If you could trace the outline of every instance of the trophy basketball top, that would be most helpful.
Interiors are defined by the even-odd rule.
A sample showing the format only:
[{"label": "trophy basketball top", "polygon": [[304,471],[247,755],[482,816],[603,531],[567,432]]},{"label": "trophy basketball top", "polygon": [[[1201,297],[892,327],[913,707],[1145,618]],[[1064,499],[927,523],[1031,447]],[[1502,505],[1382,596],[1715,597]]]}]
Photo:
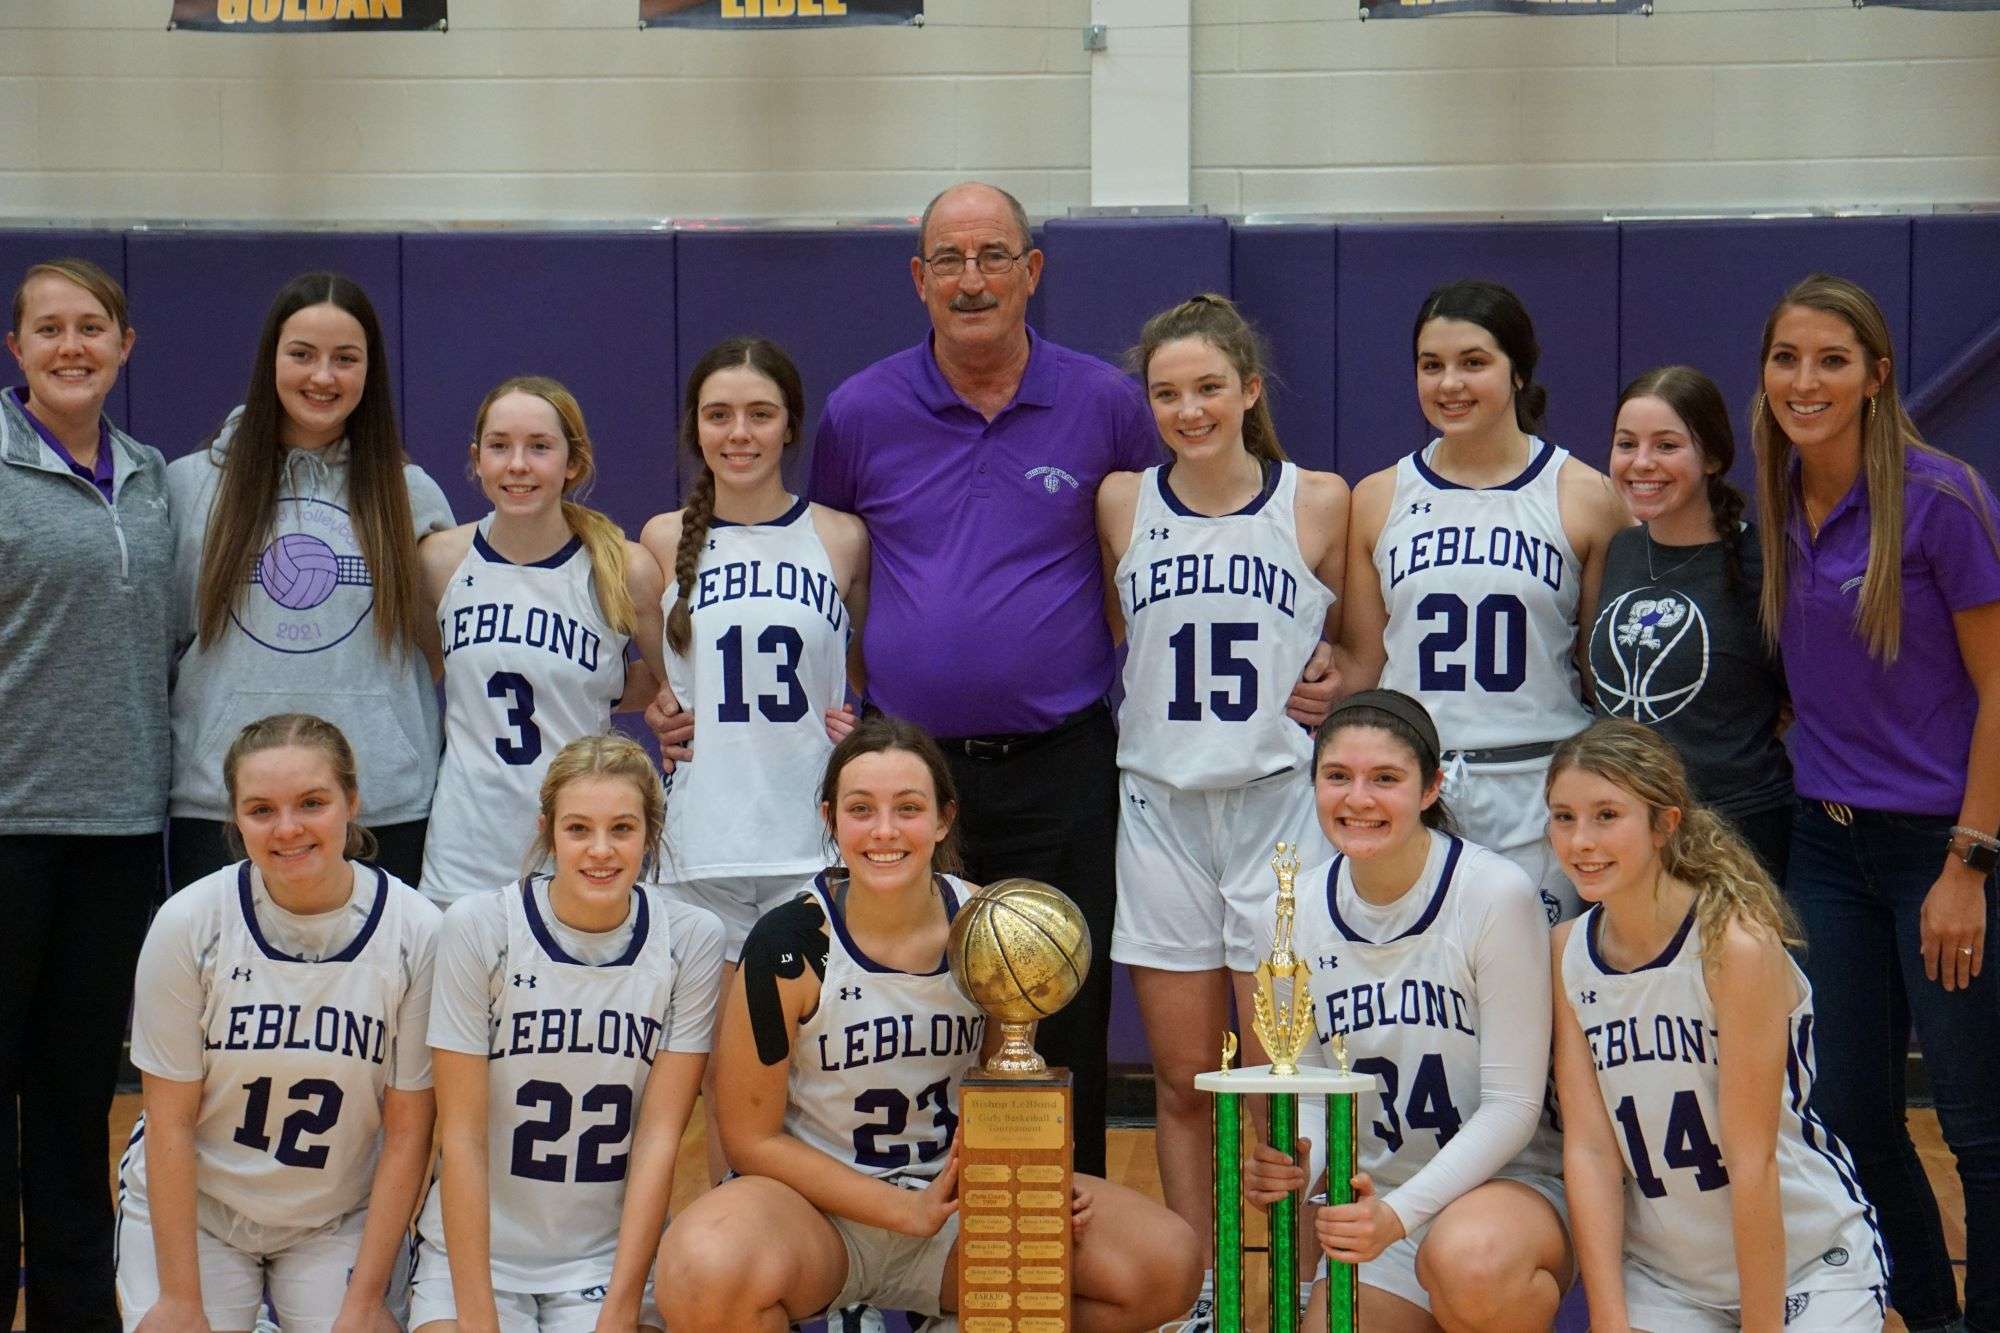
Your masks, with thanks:
[{"label": "trophy basketball top", "polygon": [[1062,1009],[1078,993],[1090,968],[1091,935],[1080,909],[1067,896],[1047,884],[1021,877],[995,882],[970,896],[953,921],[946,951],[953,977],[962,992],[1003,1028],[1006,1044],[986,1066],[988,1072],[1031,1073],[1046,1067],[1029,1042],[1028,1031],[1034,1023]]}]

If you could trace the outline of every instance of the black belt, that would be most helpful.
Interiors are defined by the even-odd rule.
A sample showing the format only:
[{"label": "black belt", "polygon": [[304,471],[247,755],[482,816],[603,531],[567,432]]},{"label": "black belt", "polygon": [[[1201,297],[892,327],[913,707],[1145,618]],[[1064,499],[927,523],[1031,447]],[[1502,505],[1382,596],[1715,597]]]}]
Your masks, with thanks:
[{"label": "black belt", "polygon": [[1455,758],[1470,764],[1492,764],[1522,761],[1550,756],[1559,742],[1551,740],[1508,746],[1462,750],[1446,750],[1442,758],[1448,763]]},{"label": "black belt", "polygon": [[939,743],[947,752],[974,759],[1004,760],[1035,750],[1097,719],[1108,715],[1108,704],[1103,700],[1098,700],[1067,716],[1046,731],[1019,733],[1001,733],[967,737],[939,738]]}]

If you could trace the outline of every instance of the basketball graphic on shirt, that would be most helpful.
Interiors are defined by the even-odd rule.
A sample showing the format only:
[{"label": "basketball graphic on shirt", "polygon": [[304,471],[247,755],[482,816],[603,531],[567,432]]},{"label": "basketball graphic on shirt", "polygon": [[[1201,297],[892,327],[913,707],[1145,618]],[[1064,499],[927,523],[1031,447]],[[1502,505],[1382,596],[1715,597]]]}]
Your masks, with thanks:
[{"label": "basketball graphic on shirt", "polygon": [[281,536],[267,547],[258,563],[258,579],[265,591],[281,606],[289,610],[308,609],[322,604],[337,586],[339,573],[338,559],[326,542],[308,533],[289,533]]},{"label": "basketball graphic on shirt", "polygon": [[1595,660],[1610,663],[1610,671],[1600,672],[1596,685],[1598,701],[1613,715],[1651,724],[1666,720],[1685,708],[1707,683],[1711,657],[1711,637],[1706,619],[1696,600],[1681,592],[1655,587],[1629,589],[1603,608],[1592,631]]},{"label": "basketball graphic on shirt", "polygon": [[343,641],[367,618],[375,599],[370,571],[354,533],[348,510],[327,500],[280,495],[272,526],[277,535],[262,551],[250,574],[251,589],[231,614],[234,626],[263,646],[284,653],[316,653]]}]

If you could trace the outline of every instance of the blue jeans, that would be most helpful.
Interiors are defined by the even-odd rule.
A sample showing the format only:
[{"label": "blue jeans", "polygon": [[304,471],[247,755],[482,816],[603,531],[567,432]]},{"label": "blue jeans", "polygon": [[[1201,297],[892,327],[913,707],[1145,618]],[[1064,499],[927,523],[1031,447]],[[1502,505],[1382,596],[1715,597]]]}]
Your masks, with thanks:
[{"label": "blue jeans", "polygon": [[1921,1045],[1944,1140],[1955,1156],[1964,1192],[1967,1237],[1966,1326],[1978,1333],[2000,1333],[2000,975],[1992,880],[1988,885],[1988,952],[1982,972],[1968,989],[1951,992],[1925,977],[1920,947],[1920,909],[1942,868],[1952,819],[1856,810],[1851,825],[1838,824],[1818,801],[1801,801],[1793,827],[1786,890],[1804,925],[1807,945],[1802,962],[1814,990],[1818,1065],[1812,1105],[1851,1151],[1888,1248],[1890,1300],[1912,1330],[1950,1327],[1958,1312],[1957,1292],[1934,1196],[1906,1127],[1904,1073],[1912,1019]]}]

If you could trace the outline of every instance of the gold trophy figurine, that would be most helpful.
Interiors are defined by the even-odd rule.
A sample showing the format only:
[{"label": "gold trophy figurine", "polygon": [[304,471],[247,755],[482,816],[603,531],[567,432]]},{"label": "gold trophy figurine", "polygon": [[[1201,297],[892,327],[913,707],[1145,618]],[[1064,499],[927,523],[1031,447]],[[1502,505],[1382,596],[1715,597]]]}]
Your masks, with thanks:
[{"label": "gold trophy figurine", "polygon": [[[1280,842],[1270,863],[1279,881],[1275,938],[1271,955],[1258,964],[1253,995],[1253,1027],[1270,1057],[1271,1075],[1284,1077],[1298,1074],[1298,1056],[1314,1035],[1308,965],[1292,954],[1291,941],[1296,908],[1295,878],[1300,867],[1294,846]],[[1281,980],[1289,985],[1289,1005],[1280,1013],[1277,984]]]}]

